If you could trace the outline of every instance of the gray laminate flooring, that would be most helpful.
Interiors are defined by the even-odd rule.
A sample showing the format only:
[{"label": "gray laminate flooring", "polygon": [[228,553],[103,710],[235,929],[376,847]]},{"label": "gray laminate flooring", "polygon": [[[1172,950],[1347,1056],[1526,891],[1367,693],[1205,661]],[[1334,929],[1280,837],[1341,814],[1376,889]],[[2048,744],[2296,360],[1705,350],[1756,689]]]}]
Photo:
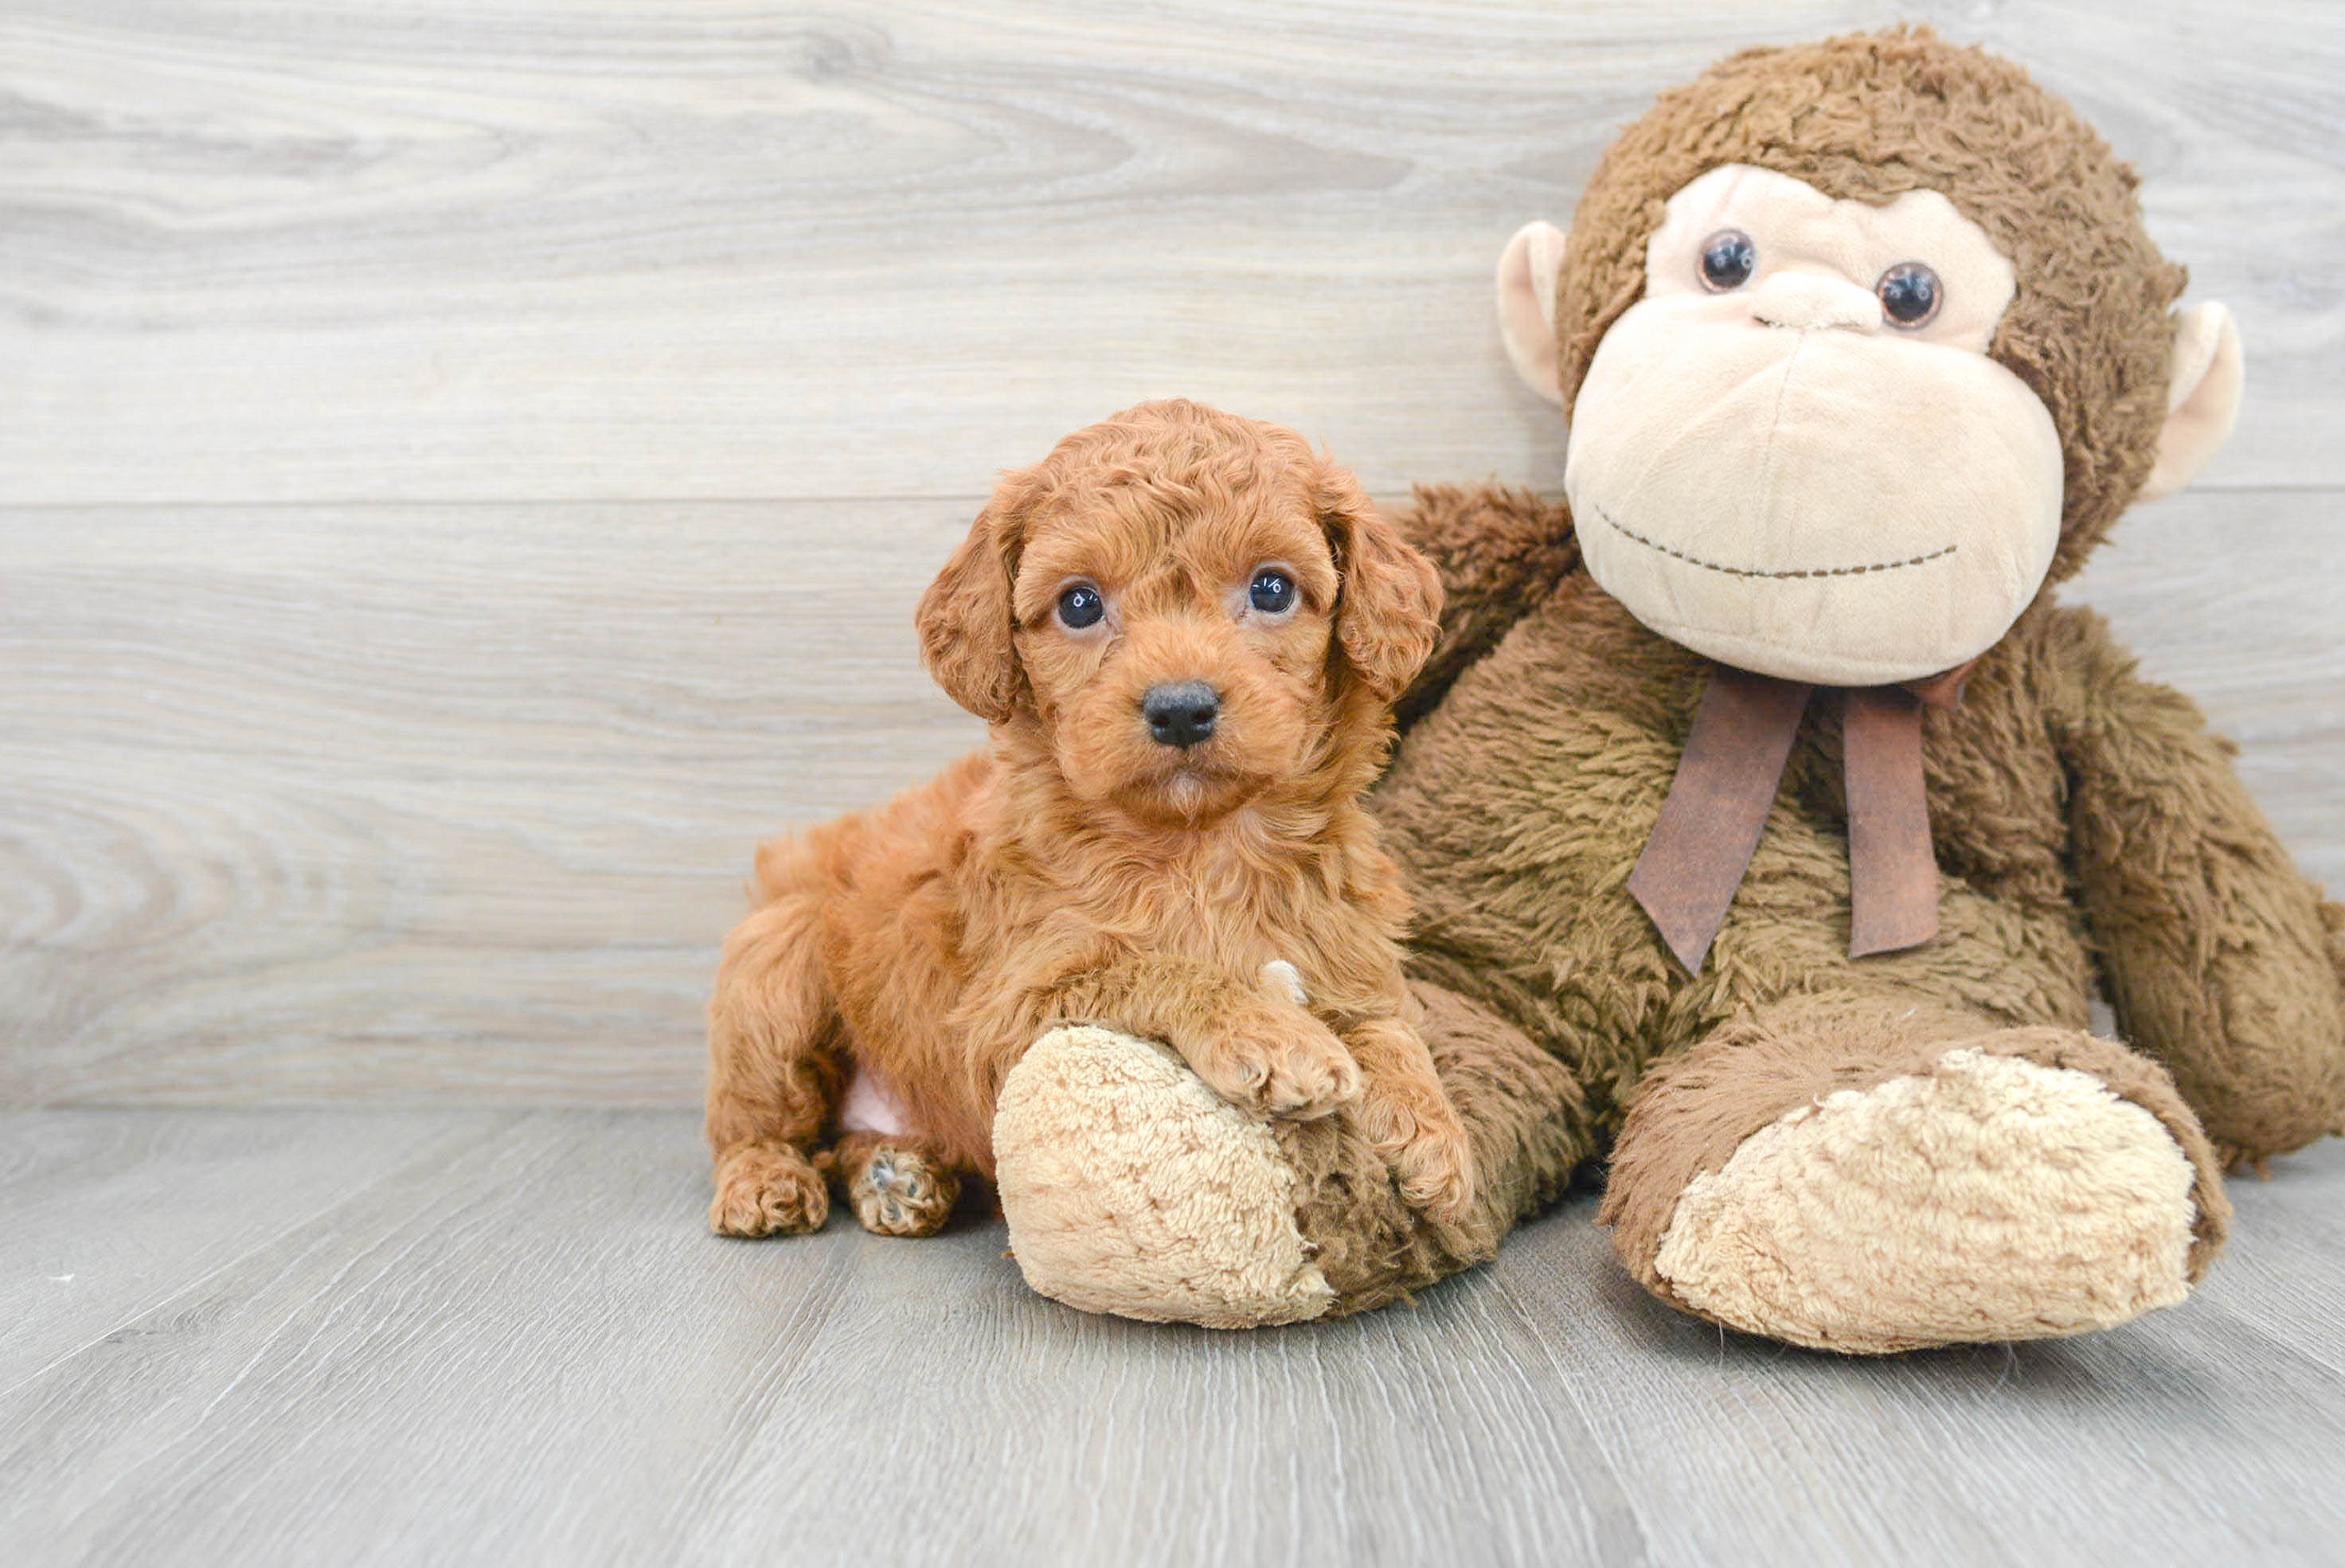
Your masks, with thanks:
[{"label": "gray laminate flooring", "polygon": [[2328,1563],[2345,1552],[2345,1144],[2330,1143],[2239,1183],[2237,1239],[2190,1303],[2084,1340],[1850,1361],[1750,1341],[1659,1308],[1619,1273],[1584,1196],[1516,1234],[1497,1262],[1402,1307],[1348,1321],[1232,1336],[1084,1317],[1028,1293],[982,1217],[923,1243],[870,1237],[838,1217],[816,1238],[727,1244],[701,1231],[704,1174],[694,1116],[678,1113],[56,1112],[0,1115],[0,1563]]}]

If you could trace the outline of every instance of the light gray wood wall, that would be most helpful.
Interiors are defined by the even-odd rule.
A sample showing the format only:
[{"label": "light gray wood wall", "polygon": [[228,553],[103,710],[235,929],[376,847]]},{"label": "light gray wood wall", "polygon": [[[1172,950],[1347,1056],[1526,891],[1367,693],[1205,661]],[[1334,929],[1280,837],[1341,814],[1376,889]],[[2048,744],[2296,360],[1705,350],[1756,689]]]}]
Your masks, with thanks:
[{"label": "light gray wood wall", "polygon": [[2323,3],[1954,5],[1608,3],[788,5],[627,0],[0,1],[0,1101],[50,1104],[402,1103],[687,1104],[698,1095],[697,1010],[755,840],[909,782],[978,738],[917,669],[909,606],[997,471],[1132,400],[1176,392],[1299,425],[1390,497],[1426,479],[1560,484],[1558,423],[1508,372],[1490,322],[1489,263],[1526,217],[1565,218],[1602,143],[1653,94],[1728,48],[1921,15],[2021,58],[2140,164],[2152,230],[2241,320],[2251,389],[2238,435],[2193,494],[2138,512],[2075,589],[2248,746],[2242,767],[2309,870],[2345,885],[2345,567],[2337,563],[2345,449],[2345,10]]}]

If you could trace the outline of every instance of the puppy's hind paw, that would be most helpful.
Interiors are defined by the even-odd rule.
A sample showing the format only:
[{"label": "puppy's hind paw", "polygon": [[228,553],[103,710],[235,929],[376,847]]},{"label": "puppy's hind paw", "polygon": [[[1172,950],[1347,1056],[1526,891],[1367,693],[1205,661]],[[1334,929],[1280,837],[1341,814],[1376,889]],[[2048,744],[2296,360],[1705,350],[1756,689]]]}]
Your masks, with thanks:
[{"label": "puppy's hind paw", "polygon": [[949,1220],[960,1193],[956,1173],[918,1150],[883,1144],[873,1147],[848,1178],[847,1193],[861,1225],[875,1234],[903,1237],[924,1237],[936,1234]]},{"label": "puppy's hind paw", "polygon": [[718,1162],[715,1177],[716,1192],[709,1212],[710,1228],[719,1235],[756,1238],[776,1233],[800,1234],[819,1230],[827,1218],[829,1198],[825,1181],[804,1155],[784,1143],[760,1143],[742,1145],[727,1152]]}]

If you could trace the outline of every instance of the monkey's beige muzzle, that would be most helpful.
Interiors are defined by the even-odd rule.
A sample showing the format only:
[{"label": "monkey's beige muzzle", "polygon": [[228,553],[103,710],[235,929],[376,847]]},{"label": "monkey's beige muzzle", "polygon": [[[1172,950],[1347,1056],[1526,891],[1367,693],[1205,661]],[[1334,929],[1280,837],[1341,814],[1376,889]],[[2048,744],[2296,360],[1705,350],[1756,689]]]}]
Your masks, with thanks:
[{"label": "monkey's beige muzzle", "polygon": [[1701,654],[1757,673],[1823,685],[1875,686],[1922,678],[1974,657],[1999,639],[2043,585],[2059,536],[2063,472],[2058,434],[2044,404],[2010,372],[1985,355],[1954,352],[1837,319],[1835,286],[1825,280],[1785,278],[1762,286],[1759,298],[1675,295],[1646,300],[1624,313],[1602,341],[1575,405],[1565,481],[1586,563],[1598,582],[1653,630]]}]

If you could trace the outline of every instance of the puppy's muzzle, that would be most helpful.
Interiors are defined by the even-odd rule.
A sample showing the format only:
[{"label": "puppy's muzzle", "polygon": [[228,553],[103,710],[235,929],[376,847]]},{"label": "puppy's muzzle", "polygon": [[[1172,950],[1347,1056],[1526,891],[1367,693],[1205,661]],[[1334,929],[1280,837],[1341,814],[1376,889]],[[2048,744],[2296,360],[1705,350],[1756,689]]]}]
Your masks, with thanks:
[{"label": "puppy's muzzle", "polygon": [[1142,702],[1142,709],[1154,741],[1185,749],[1204,741],[1213,733],[1220,708],[1220,693],[1203,681],[1193,680],[1150,687]]}]

